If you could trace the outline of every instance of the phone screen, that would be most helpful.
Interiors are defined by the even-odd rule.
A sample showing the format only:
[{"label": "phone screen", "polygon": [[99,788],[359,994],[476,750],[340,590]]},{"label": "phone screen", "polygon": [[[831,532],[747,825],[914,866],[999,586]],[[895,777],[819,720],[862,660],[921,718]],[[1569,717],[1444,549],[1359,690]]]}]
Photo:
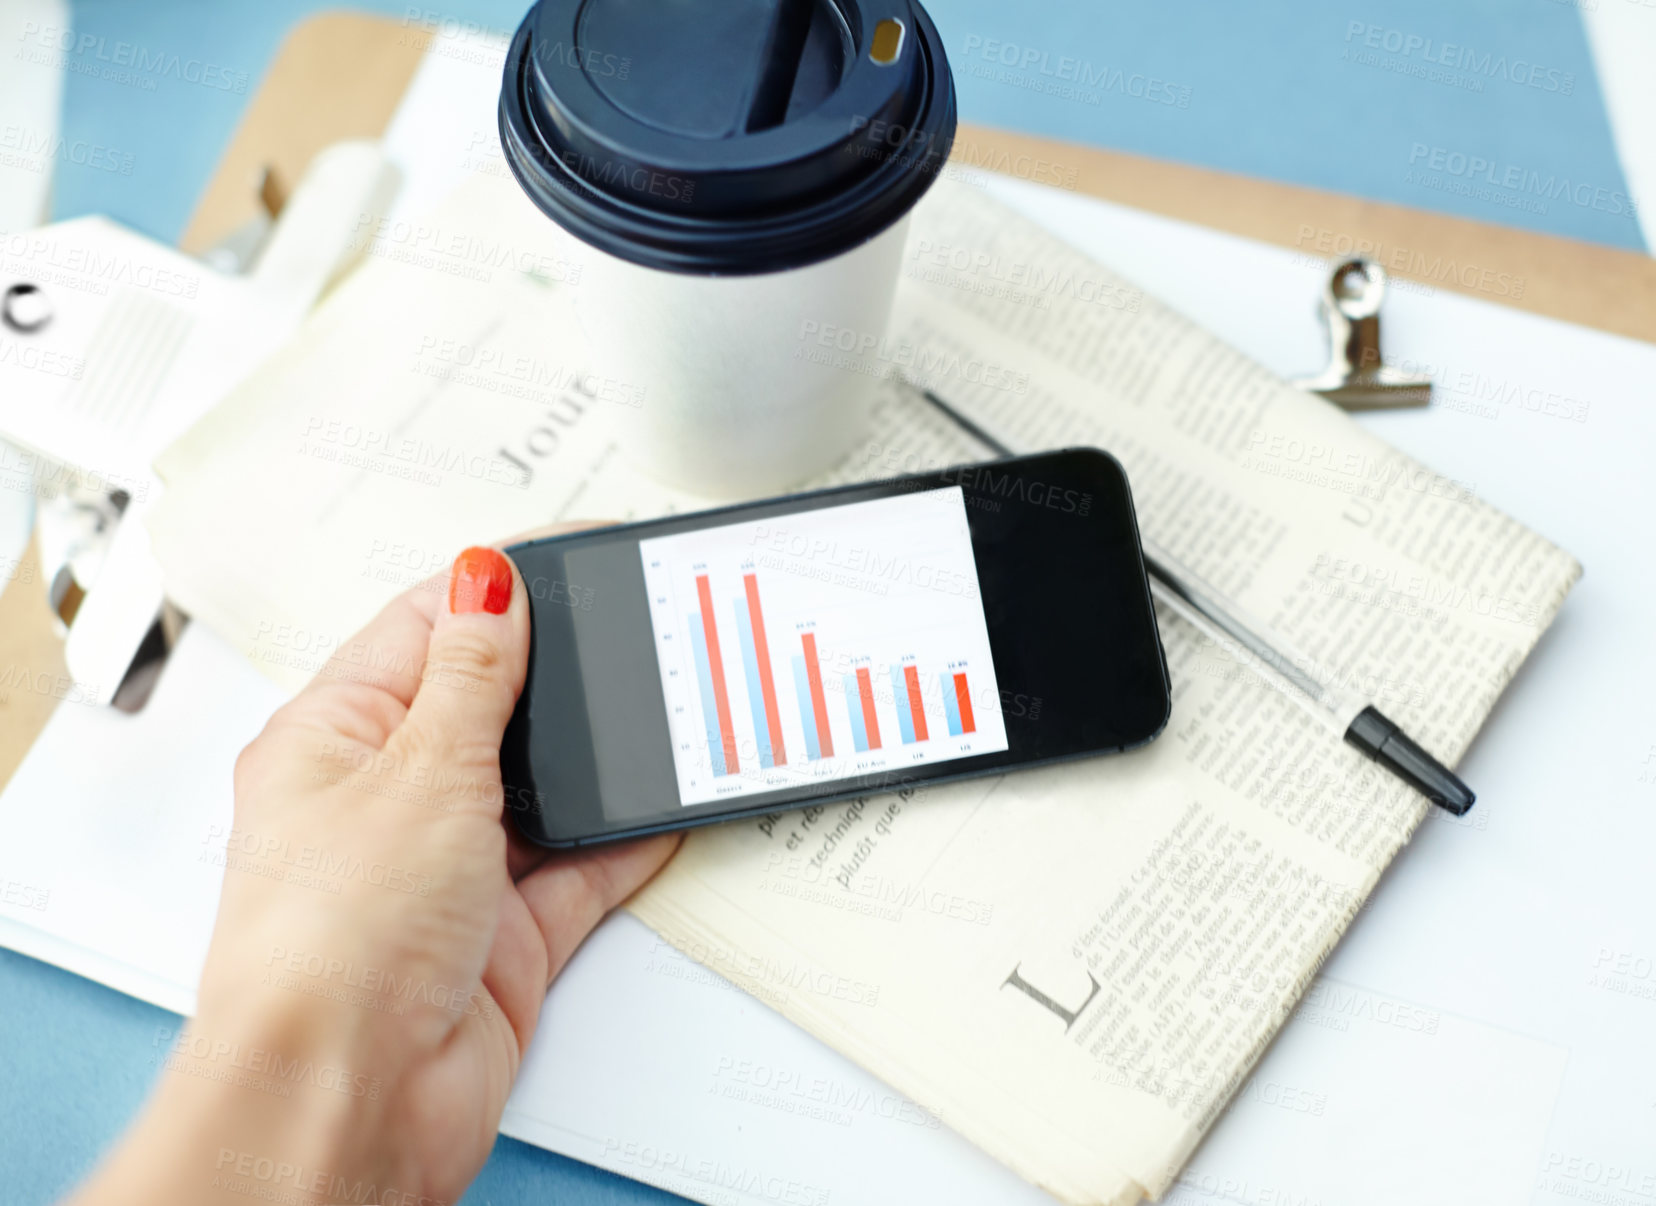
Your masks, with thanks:
[{"label": "phone screen", "polygon": [[1170,695],[1127,480],[1118,462],[1097,449],[1071,449],[554,537],[510,548],[532,601],[531,665],[500,756],[508,803],[525,835],[553,846],[592,842],[1130,748],[1159,733],[1170,711]]},{"label": "phone screen", "polygon": [[641,540],[639,547],[681,806],[797,787],[822,786],[885,769],[905,769],[1009,748],[963,491],[954,486]]}]

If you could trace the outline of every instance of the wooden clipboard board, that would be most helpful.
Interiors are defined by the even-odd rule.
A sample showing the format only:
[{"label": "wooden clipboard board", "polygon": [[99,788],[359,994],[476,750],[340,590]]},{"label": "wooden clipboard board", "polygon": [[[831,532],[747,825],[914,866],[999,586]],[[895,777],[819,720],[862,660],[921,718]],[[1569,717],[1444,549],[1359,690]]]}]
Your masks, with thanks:
[{"label": "wooden clipboard board", "polygon": [[[1656,259],[1628,251],[1328,192],[964,123],[957,134],[954,159],[965,167],[999,170],[1331,260],[1367,246],[1391,275],[1623,335],[1656,340]],[[291,187],[316,151],[338,139],[382,134],[431,40],[425,29],[390,18],[329,11],[298,24],[283,42],[179,244],[192,254],[206,249],[255,215],[254,181],[267,163]]]},{"label": "wooden clipboard board", "polygon": [[[1001,171],[1325,258],[1370,253],[1391,275],[1622,335],[1656,340],[1656,259],[1618,249],[1208,169],[967,124],[957,134],[955,159],[967,168]],[[276,53],[179,242],[183,250],[199,254],[257,215],[256,183],[266,166],[290,189],[319,149],[343,138],[379,136],[389,123],[432,38],[428,30],[396,19],[337,11],[314,15],[293,28]],[[38,557],[34,547],[0,597],[0,665],[26,669],[41,682],[67,674],[40,580]],[[14,690],[0,697],[0,786],[7,782],[57,704],[53,692]]]}]

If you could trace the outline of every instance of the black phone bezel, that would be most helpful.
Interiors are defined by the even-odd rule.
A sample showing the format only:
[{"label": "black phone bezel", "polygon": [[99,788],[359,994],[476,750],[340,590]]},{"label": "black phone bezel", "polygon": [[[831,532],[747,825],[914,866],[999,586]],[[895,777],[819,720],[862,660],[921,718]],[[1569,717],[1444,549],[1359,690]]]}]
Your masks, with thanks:
[{"label": "black phone bezel", "polygon": [[[525,838],[552,849],[584,846],[1083,757],[1120,752],[1155,739],[1171,712],[1171,692],[1127,477],[1118,460],[1099,448],[1069,448],[550,537],[507,547],[530,591],[532,627],[529,673],[500,752],[506,808]],[[596,706],[608,728],[646,729],[645,747],[626,756],[671,768],[672,755],[637,546],[639,539],[952,486],[962,489],[1010,746],[1003,751],[832,781],[832,790],[793,789],[684,806],[676,798],[644,820],[616,819],[601,798],[598,738],[608,741],[590,715]],[[1103,623],[1114,624],[1113,639],[1088,662],[1103,706],[1080,712],[1066,690],[1066,718],[1013,716],[1004,709],[1039,658],[1050,676],[1077,669],[1059,662],[1065,648],[1087,647]],[[581,650],[598,625],[637,633],[655,687],[646,699],[635,665],[630,696],[609,698],[620,675],[598,674],[589,690]],[[613,559],[615,568],[585,582],[568,570],[570,557],[592,563],[595,555]]]}]

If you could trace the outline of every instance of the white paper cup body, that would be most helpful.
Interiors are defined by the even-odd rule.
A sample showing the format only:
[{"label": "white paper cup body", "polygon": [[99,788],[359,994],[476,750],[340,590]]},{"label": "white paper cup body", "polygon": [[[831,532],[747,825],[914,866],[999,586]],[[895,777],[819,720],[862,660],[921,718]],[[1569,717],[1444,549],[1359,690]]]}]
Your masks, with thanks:
[{"label": "white paper cup body", "polygon": [[908,221],[905,217],[872,239],[827,260],[779,272],[731,276],[681,273],[647,268],[587,246],[581,248],[582,270],[574,300],[594,372],[623,386],[634,402],[620,419],[622,448],[648,475],[708,497],[753,497],[794,487],[837,463],[867,434],[871,401],[887,359],[882,356]]}]

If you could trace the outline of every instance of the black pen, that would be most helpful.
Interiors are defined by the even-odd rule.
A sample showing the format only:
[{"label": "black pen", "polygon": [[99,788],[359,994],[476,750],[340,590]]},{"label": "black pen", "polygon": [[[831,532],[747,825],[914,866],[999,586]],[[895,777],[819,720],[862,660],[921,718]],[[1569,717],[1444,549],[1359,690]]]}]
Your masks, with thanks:
[{"label": "black pen", "polygon": [[[1454,816],[1464,815],[1477,798],[1470,788],[1409,736],[1372,703],[1310,673],[1311,662],[1293,655],[1286,644],[1257,622],[1243,619],[1234,605],[1141,536],[1153,595],[1225,648],[1272,671],[1267,680],[1353,746]],[[999,456],[1015,455],[1012,450],[930,391],[921,389],[923,396],[975,440]]]}]

